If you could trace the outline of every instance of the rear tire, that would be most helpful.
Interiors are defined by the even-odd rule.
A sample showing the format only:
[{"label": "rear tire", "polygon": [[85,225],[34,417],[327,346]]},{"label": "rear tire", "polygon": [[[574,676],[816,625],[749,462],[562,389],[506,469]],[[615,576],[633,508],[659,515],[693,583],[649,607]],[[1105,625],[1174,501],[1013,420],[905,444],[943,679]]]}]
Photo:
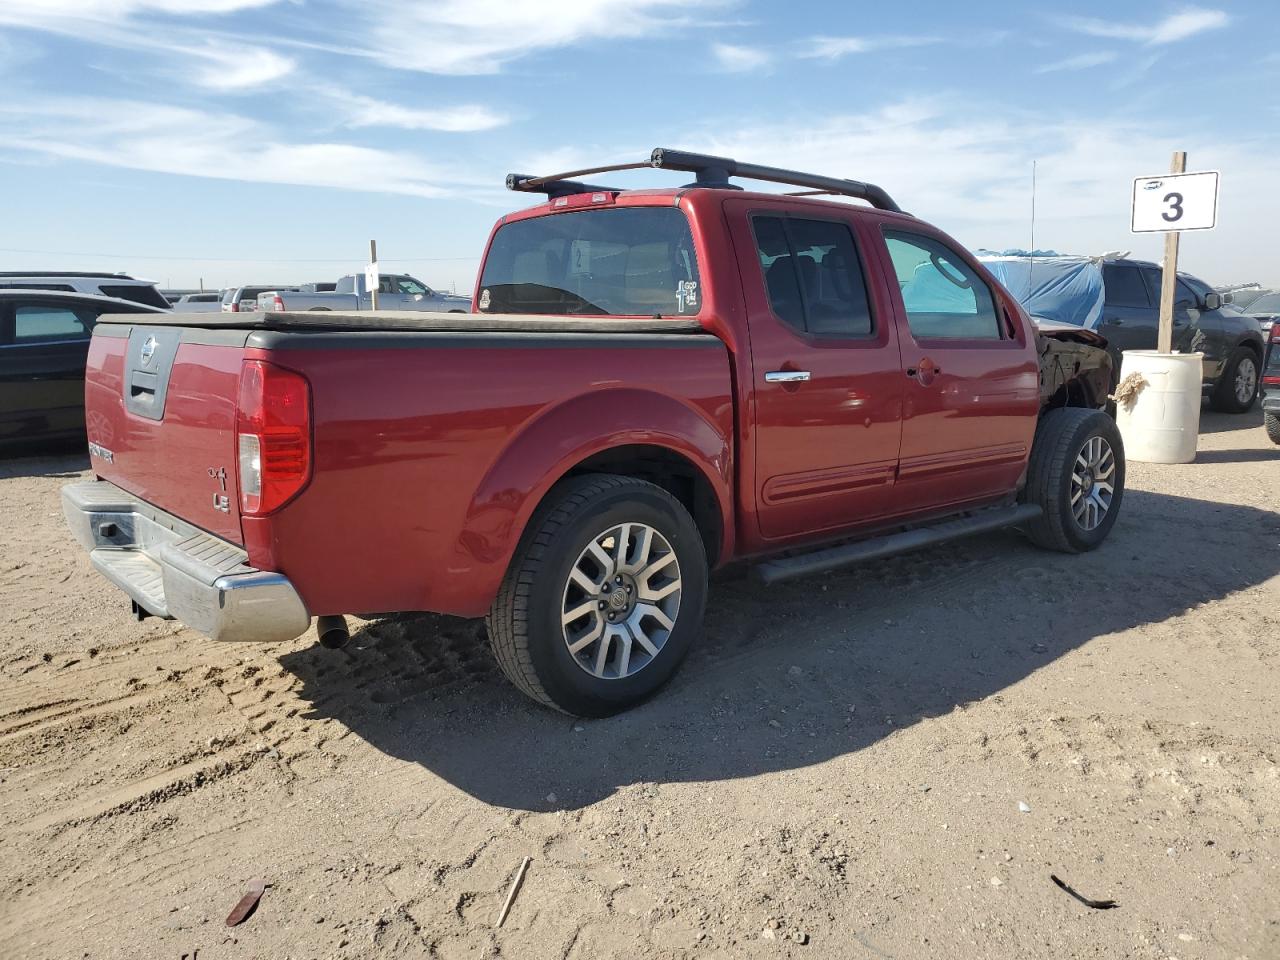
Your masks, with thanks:
[{"label": "rear tire", "polygon": [[647,699],[670,678],[701,630],[707,587],[707,561],[700,533],[682,504],[660,487],[631,477],[599,474],[574,478],[559,486],[535,515],[515,555],[486,621],[491,647],[499,666],[515,686],[538,702],[576,716],[599,717],[613,714]]},{"label": "rear tire", "polygon": [[1259,365],[1257,355],[1247,347],[1242,346],[1235,349],[1228,359],[1221,377],[1212,391],[1210,398],[1211,407],[1217,411],[1236,414],[1245,413],[1252,409],[1256,401],[1259,381],[1258,372]]},{"label": "rear tire", "polygon": [[1101,410],[1062,408],[1046,412],[1038,423],[1029,463],[1026,483],[1019,501],[1041,506],[1042,516],[1024,527],[1031,540],[1043,548],[1077,554],[1100,546],[1115,523],[1123,499],[1125,470],[1123,443],[1115,422]]},{"label": "rear tire", "polygon": [[1267,412],[1264,416],[1264,427],[1269,438],[1274,444],[1280,445],[1280,416]]}]

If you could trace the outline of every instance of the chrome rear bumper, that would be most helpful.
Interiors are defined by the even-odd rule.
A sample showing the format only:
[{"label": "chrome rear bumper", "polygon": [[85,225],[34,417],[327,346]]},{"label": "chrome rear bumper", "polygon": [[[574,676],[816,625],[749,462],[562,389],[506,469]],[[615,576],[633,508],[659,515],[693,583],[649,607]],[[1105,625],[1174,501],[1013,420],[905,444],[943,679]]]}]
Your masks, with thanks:
[{"label": "chrome rear bumper", "polygon": [[104,481],[69,484],[61,490],[64,514],[77,541],[89,552],[92,564],[146,612],[167,619],[176,619],[214,639],[233,641],[284,641],[298,636],[310,627],[311,616],[289,580],[281,574],[252,568],[244,549],[198,529]]}]

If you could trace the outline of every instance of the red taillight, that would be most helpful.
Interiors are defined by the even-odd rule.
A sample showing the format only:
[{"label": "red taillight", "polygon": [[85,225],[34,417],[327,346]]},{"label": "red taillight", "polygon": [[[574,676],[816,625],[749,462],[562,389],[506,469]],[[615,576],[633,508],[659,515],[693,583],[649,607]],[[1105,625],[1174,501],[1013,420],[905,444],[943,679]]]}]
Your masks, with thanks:
[{"label": "red taillight", "polygon": [[242,366],[237,414],[237,440],[241,513],[250,516],[262,516],[277,510],[300,492],[309,479],[311,463],[311,423],[309,385],[303,376],[265,361],[245,360]]},{"label": "red taillight", "polygon": [[286,308],[282,297],[277,293],[273,298],[273,309],[277,312],[284,312]]},{"label": "red taillight", "polygon": [[233,301],[230,305],[230,312],[239,312],[239,302]]}]

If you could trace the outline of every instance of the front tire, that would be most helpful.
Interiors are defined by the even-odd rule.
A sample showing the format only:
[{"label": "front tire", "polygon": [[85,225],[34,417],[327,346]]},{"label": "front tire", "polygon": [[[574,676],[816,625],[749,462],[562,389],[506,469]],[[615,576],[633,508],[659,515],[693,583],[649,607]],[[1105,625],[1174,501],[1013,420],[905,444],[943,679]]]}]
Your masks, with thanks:
[{"label": "front tire", "polygon": [[1229,357],[1221,377],[1211,393],[1210,404],[1217,411],[1236,414],[1246,413],[1254,407],[1258,390],[1258,357],[1249,347],[1240,346]]},{"label": "front tire", "polygon": [[670,678],[700,632],[707,589],[707,561],[700,533],[682,504],[660,487],[635,478],[603,474],[578,477],[561,484],[535,516],[515,555],[486,621],[494,657],[511,682],[534,700],[575,716],[609,716],[647,699]]},{"label": "front tire", "polygon": [[1037,427],[1028,468],[1027,481],[1019,500],[1041,506],[1042,516],[1026,525],[1026,531],[1033,542],[1044,548],[1072,554],[1092,550],[1103,542],[1116,520],[1124,493],[1125,465],[1123,443],[1116,423],[1102,411],[1078,408],[1059,408],[1045,413]]}]

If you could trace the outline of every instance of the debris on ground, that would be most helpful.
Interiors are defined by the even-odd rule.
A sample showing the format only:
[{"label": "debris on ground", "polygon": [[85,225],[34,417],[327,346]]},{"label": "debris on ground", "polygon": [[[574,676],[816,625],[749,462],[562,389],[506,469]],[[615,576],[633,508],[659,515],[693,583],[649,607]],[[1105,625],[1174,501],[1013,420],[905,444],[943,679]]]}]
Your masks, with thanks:
[{"label": "debris on ground", "polygon": [[236,926],[248,918],[254,911],[266,889],[267,885],[266,881],[262,879],[256,879],[251,881],[245,893],[226,918],[225,925],[229,927]]},{"label": "debris on ground", "polygon": [[1095,909],[1104,910],[1118,907],[1118,903],[1113,900],[1093,900],[1085,897],[1056,876],[1051,874],[1050,879],[1062,890],[1086,906]]},{"label": "debris on ground", "polygon": [[501,927],[505,921],[516,896],[522,884],[527,869],[531,862],[531,857],[525,856],[512,881],[508,894],[498,917],[496,926]]}]

